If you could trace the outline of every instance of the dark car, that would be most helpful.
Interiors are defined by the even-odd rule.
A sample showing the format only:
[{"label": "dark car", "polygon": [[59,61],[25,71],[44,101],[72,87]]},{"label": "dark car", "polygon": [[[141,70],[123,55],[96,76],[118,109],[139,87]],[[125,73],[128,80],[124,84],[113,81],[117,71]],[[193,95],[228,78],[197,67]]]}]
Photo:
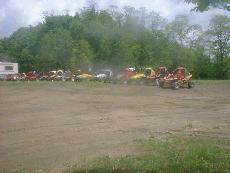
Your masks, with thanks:
[{"label": "dark car", "polygon": [[92,77],[92,80],[96,81],[111,82],[113,77],[113,73],[112,70],[108,69],[104,69],[96,71]]}]

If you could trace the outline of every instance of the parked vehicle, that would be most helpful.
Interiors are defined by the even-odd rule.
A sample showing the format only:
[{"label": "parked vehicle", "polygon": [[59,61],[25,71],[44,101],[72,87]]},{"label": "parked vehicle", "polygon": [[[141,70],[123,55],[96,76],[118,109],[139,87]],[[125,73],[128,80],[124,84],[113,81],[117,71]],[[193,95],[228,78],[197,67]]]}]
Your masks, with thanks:
[{"label": "parked vehicle", "polygon": [[5,80],[8,81],[19,81],[20,79],[20,74],[18,73],[14,73],[16,74],[10,74],[6,75],[6,76]]},{"label": "parked vehicle", "polygon": [[163,79],[163,78],[169,74],[169,73],[166,67],[159,67],[156,72],[156,75],[154,81],[155,81],[155,85],[158,86],[159,86],[159,81]]},{"label": "parked vehicle", "polygon": [[62,76],[62,80],[65,81],[74,81],[75,75],[73,75],[71,71],[65,71]]},{"label": "parked vehicle", "polygon": [[49,74],[49,72],[40,72],[39,74],[38,72],[37,78],[38,80],[43,81],[48,80]]},{"label": "parked vehicle", "polygon": [[82,70],[78,70],[76,75],[75,76],[75,80],[77,81],[90,80],[92,79],[92,74],[85,72],[80,71]]},{"label": "parked vehicle", "polygon": [[19,76],[19,80],[21,81],[25,81],[26,79],[26,73],[20,73]]},{"label": "parked vehicle", "polygon": [[25,76],[25,80],[30,81],[36,81],[37,79],[37,73],[34,71],[32,71],[24,74],[27,76]]},{"label": "parked vehicle", "polygon": [[136,74],[132,75],[127,81],[128,84],[141,84],[143,80],[143,79],[145,76],[144,72],[142,71],[137,72],[136,70]]},{"label": "parked vehicle", "polygon": [[113,73],[112,70],[108,69],[101,69],[103,70],[96,71],[92,77],[92,79],[90,80],[97,81],[102,81],[106,83],[107,82],[111,82],[113,77]]},{"label": "parked vehicle", "polygon": [[64,74],[63,70],[58,70],[57,72],[56,70],[55,76],[53,78],[54,81],[61,81],[63,78],[63,74]]},{"label": "parked vehicle", "polygon": [[163,78],[162,77],[159,81],[159,86],[163,88],[164,87],[169,87],[173,89],[179,89],[180,87],[184,87],[193,88],[194,86],[194,84],[192,80],[192,74],[189,73],[186,68],[182,67],[178,67],[173,73],[169,74]]},{"label": "parked vehicle", "polygon": [[48,74],[47,80],[50,81],[54,81],[54,79],[56,76],[57,71],[49,71]]},{"label": "parked vehicle", "polygon": [[156,74],[154,70],[151,68],[144,68],[144,73],[142,74],[145,74],[141,77],[140,84],[151,85],[155,85]]},{"label": "parked vehicle", "polygon": [[128,68],[124,69],[121,73],[118,73],[118,75],[114,77],[113,82],[114,83],[122,83],[127,84],[128,82],[131,78],[133,76],[137,74],[135,68]]},{"label": "parked vehicle", "polygon": [[18,74],[18,63],[4,62],[0,62],[0,78],[5,79],[6,79],[6,75],[13,74]]}]

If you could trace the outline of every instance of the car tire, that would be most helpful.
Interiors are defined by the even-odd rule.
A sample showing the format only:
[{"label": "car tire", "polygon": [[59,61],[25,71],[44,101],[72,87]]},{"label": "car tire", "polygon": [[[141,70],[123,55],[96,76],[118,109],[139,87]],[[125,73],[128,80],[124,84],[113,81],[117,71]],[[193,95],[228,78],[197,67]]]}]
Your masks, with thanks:
[{"label": "car tire", "polygon": [[163,80],[159,80],[159,85],[158,83],[159,87],[163,88],[164,86],[164,81]]},{"label": "car tire", "polygon": [[160,81],[161,80],[157,79],[154,81],[154,85],[158,87],[160,87]]},{"label": "car tire", "polygon": [[174,81],[173,84],[173,89],[176,90],[180,88],[180,85],[178,81]]},{"label": "car tire", "polygon": [[194,84],[195,85],[193,81],[189,80],[188,83],[188,87],[189,89],[194,88]]}]

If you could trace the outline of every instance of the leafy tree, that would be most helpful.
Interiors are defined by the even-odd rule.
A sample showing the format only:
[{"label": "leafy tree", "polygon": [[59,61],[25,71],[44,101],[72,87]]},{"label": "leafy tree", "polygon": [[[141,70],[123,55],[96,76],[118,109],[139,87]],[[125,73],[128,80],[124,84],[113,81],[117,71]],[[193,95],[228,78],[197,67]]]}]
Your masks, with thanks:
[{"label": "leafy tree", "polygon": [[72,39],[70,35],[69,31],[66,30],[62,28],[57,28],[57,30],[46,33],[41,40],[40,46],[41,46],[40,50],[38,63],[39,69],[48,70],[50,70],[60,68],[68,68],[68,63],[70,59],[72,56]]},{"label": "leafy tree", "polygon": [[210,55],[216,59],[218,63],[219,62],[222,62],[225,57],[229,57],[230,53],[230,18],[226,16],[216,15],[210,22],[209,28],[208,30],[205,34],[207,35],[206,42],[208,43],[207,47],[208,46],[210,51]]},{"label": "leafy tree", "polygon": [[194,42],[191,40],[195,38],[199,36],[195,36],[201,32],[201,27],[197,25],[190,25],[189,22],[188,17],[185,15],[177,15],[173,21],[166,26],[166,32],[170,39],[174,41],[176,41],[182,45],[184,45],[189,46],[191,42]]},{"label": "leafy tree", "polygon": [[56,29],[57,28],[63,28],[67,30],[69,29],[69,24],[72,20],[72,17],[67,14],[65,15],[47,15],[49,14],[45,15],[44,20],[46,21],[44,21],[46,25],[47,29],[47,30],[51,31]]},{"label": "leafy tree", "polygon": [[100,39],[99,48],[97,51],[96,56],[94,60],[94,64],[97,66],[104,66],[110,64],[110,57],[112,56],[111,53],[111,44],[109,40],[102,39],[101,41]]},{"label": "leafy tree", "polygon": [[93,52],[89,44],[86,40],[79,40],[73,44],[73,55],[71,59],[70,60],[71,68],[74,72],[75,71],[78,69],[88,69],[92,64]]},{"label": "leafy tree", "polygon": [[84,38],[86,34],[85,32],[86,30],[86,26],[82,23],[78,17],[75,17],[71,22],[69,25],[70,25],[70,28],[69,28],[71,35],[74,40],[79,40]]},{"label": "leafy tree", "polygon": [[224,9],[230,11],[230,9],[229,0],[185,0],[185,2],[194,4],[195,5],[197,6],[192,9],[192,10],[204,12],[202,11],[206,11],[210,9],[210,7]]},{"label": "leafy tree", "polygon": [[161,30],[163,30],[165,27],[167,23],[167,20],[160,15],[161,14],[154,12],[156,11],[151,11],[148,16],[147,18],[148,22],[147,22],[152,31]]}]

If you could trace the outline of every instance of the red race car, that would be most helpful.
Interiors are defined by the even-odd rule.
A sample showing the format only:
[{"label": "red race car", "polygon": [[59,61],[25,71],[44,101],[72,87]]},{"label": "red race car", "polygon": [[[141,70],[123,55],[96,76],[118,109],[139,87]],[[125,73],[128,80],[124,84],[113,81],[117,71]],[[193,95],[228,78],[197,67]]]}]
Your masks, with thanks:
[{"label": "red race car", "polygon": [[34,71],[26,73],[26,77],[25,80],[30,81],[36,81],[37,80],[37,76],[38,76],[36,72]]},{"label": "red race car", "polygon": [[127,83],[131,78],[133,76],[137,74],[136,70],[134,69],[136,68],[128,68],[124,69],[120,74],[119,72],[117,76],[115,76],[114,80],[113,78],[113,83],[122,83],[127,84]]},{"label": "red race car", "polygon": [[8,81],[19,81],[20,79],[20,74],[18,73],[14,74],[10,74],[6,75],[6,76],[5,80]]},{"label": "red race car", "polygon": [[184,87],[193,88],[194,86],[194,82],[192,80],[192,74],[189,73],[186,68],[182,67],[178,67],[173,73],[167,75],[163,78],[160,78],[159,81],[159,86],[163,88],[165,87],[169,87],[173,89],[179,89],[180,87]]}]

